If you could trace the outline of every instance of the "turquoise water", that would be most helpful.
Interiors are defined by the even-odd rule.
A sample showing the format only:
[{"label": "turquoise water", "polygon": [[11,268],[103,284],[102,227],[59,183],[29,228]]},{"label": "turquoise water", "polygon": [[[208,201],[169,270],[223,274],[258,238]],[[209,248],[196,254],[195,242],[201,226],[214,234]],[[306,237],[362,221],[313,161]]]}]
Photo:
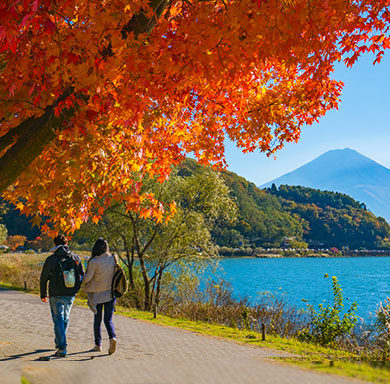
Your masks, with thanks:
[{"label": "turquoise water", "polygon": [[[331,276],[337,276],[345,298],[345,307],[349,307],[350,303],[357,300],[358,306],[358,315],[366,320],[370,320],[370,313],[374,313],[378,304],[390,295],[390,257],[345,257],[341,258],[274,258],[270,259],[250,258],[228,258],[220,260],[221,270],[218,275],[231,283],[236,297],[247,297],[253,305],[259,300],[262,292],[270,292],[278,296],[282,296],[288,303],[303,308],[307,305],[302,300],[302,298],[315,305],[321,303],[330,303],[332,298],[331,293]],[[325,274],[329,274],[329,278],[324,278]]]}]

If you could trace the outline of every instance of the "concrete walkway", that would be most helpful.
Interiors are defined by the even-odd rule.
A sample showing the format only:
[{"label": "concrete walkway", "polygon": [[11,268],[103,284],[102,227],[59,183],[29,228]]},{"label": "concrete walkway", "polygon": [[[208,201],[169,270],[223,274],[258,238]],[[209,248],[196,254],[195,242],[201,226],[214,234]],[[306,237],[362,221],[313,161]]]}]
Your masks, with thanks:
[{"label": "concrete walkway", "polygon": [[[22,374],[33,384],[74,384],[78,383],[89,384],[212,384],[297,383],[301,384],[352,383],[348,380],[337,376],[323,375],[275,362],[266,358],[284,355],[280,352],[237,344],[233,342],[221,340],[178,329],[164,327],[117,315],[113,316],[118,338],[117,352],[109,357],[107,353],[108,341],[104,340],[102,353],[89,352],[93,345],[92,312],[86,308],[73,306],[68,334],[68,357],[61,359],[54,358],[49,361],[38,361],[39,357],[54,354],[53,327],[48,304],[42,303],[37,296],[12,291],[0,290],[0,384],[20,383]],[[102,334],[106,335],[103,324]]]}]

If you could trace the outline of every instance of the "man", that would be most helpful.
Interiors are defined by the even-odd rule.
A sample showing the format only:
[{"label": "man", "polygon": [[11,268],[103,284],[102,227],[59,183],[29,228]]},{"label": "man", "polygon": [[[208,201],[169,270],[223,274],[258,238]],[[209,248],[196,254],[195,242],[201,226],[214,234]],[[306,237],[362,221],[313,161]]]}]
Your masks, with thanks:
[{"label": "man", "polygon": [[[67,244],[67,239],[62,233],[54,238],[55,248],[54,253],[47,258],[43,267],[40,279],[40,290],[41,300],[46,303],[49,297],[50,307],[52,318],[54,323],[55,343],[56,351],[55,356],[60,357],[66,357],[66,347],[67,349],[66,334],[71,308],[76,294],[80,288],[81,283],[84,273],[82,262],[79,256],[71,253]],[[47,294],[47,283],[49,280],[49,296]]]}]

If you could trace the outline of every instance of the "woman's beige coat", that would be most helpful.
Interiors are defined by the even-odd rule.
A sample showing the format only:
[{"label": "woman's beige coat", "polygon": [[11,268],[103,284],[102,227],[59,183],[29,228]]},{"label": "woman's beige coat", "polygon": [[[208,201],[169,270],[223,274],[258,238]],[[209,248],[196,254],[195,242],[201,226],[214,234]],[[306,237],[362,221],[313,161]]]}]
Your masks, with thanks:
[{"label": "woman's beige coat", "polygon": [[112,280],[114,275],[115,265],[115,261],[114,256],[108,253],[103,254],[98,256],[93,257],[88,263],[87,270],[83,280],[83,290],[86,292],[101,292],[106,291],[111,289]]}]

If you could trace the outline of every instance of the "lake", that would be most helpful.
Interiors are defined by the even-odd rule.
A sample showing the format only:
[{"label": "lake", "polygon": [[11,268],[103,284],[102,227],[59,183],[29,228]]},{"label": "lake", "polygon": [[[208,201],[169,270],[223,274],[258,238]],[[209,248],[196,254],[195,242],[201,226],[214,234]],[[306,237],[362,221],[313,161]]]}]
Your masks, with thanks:
[{"label": "lake", "polygon": [[[218,276],[223,278],[231,283],[236,297],[247,297],[253,305],[258,301],[262,292],[270,292],[278,296],[282,296],[288,303],[305,309],[306,305],[301,299],[306,299],[310,304],[332,303],[331,284],[331,277],[336,276],[343,291],[345,308],[349,308],[351,302],[358,301],[358,315],[366,320],[370,319],[370,312],[374,314],[378,304],[390,295],[390,257],[338,257],[336,258],[230,258],[221,259],[220,263],[222,270],[218,272]],[[329,274],[329,278],[324,278],[325,274]]]}]

